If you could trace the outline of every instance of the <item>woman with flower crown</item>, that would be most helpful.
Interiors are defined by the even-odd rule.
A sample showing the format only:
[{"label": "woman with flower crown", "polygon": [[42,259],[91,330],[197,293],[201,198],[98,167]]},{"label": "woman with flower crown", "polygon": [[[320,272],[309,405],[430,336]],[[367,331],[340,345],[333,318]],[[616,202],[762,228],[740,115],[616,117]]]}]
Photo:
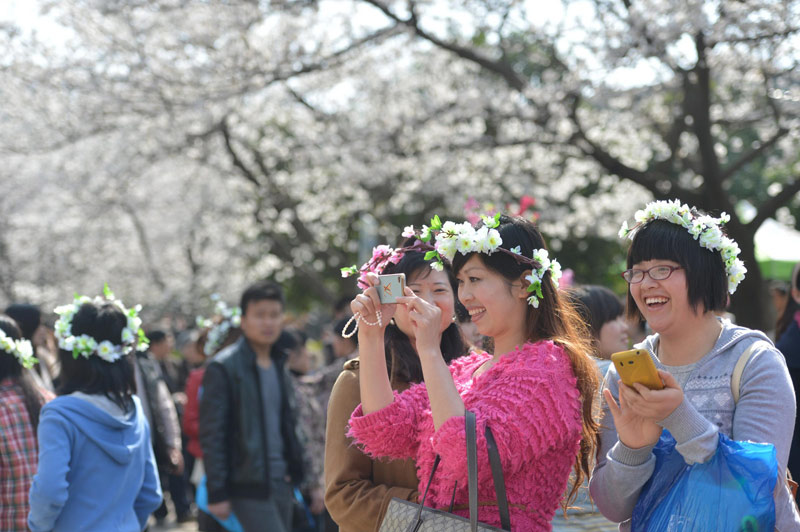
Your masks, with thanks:
[{"label": "woman with flower crown", "polygon": [[[627,316],[646,320],[655,333],[634,347],[646,349],[655,362],[665,388],[653,391],[637,383],[631,388],[622,383],[613,364],[605,380],[601,446],[589,489],[600,511],[624,530],[631,530],[633,511],[645,483],[650,479],[656,466],[653,448],[666,428],[676,442],[675,449],[687,464],[705,463],[716,453],[720,433],[733,440],[773,443],[776,449],[779,469],[774,495],[777,531],[800,530],[800,521],[784,479],[795,416],[792,385],[782,356],[763,333],[734,325],[714,313],[725,309],[729,292],[733,293],[746,272],[737,244],[723,233],[722,226],[729,218],[725,213],[715,219],[676,201],[654,201],[635,214],[636,225],[630,230],[625,223],[619,235],[632,239],[623,276],[628,283]],[[732,377],[740,359],[746,363],[738,385]]]},{"label": "woman with flower crown", "polygon": [[5,315],[0,315],[0,530],[6,532],[27,531],[28,495],[33,477],[37,467],[37,454],[36,429],[42,404],[51,397],[36,386],[29,373],[22,370],[31,368],[38,362],[34,355],[33,348],[29,341],[24,339],[16,321]]},{"label": "woman with flower crown", "polygon": [[[512,531],[550,531],[550,523],[562,499],[572,469],[575,473],[569,499],[573,498],[586,475],[596,444],[597,426],[592,416],[592,403],[599,381],[587,340],[578,334],[579,318],[558,293],[559,263],[548,256],[542,236],[530,221],[498,215],[484,220],[477,230],[468,224],[441,223],[437,217],[419,233],[424,242],[434,240],[438,266],[451,260],[458,282],[458,296],[481,334],[493,339],[495,353],[475,352],[446,366],[439,348],[441,310],[409,291],[393,305],[381,304],[375,289],[377,280],[370,275],[369,286],[350,306],[361,321],[361,404],[350,417],[350,433],[370,456],[397,459],[415,458],[422,490],[427,482],[437,454],[441,459],[425,503],[436,508],[448,509],[454,493],[454,514],[468,516],[465,410],[473,411],[477,420],[478,476],[478,520],[496,526],[501,525],[484,434],[487,425],[493,430],[504,474]],[[401,310],[408,315],[425,381],[401,393],[391,390],[378,341],[382,327],[368,325],[385,321]]]},{"label": "woman with flower crown", "polygon": [[58,307],[55,311],[59,316],[54,331],[58,340],[61,382],[58,396],[42,409],[38,428],[39,468],[30,491],[30,512],[27,523],[31,531],[142,531],[146,526],[149,515],[161,504],[161,492],[148,426],[138,397],[134,395],[134,371],[131,358],[135,350],[147,347],[137,307],[128,309],[106,288],[104,297],[77,297],[71,304]]},{"label": "woman with flower crown", "polygon": [[[346,434],[349,417],[360,402],[361,359],[357,358],[346,362],[332,390],[328,405],[326,429],[324,476],[326,485],[325,498],[326,507],[342,532],[360,532],[377,531],[391,499],[395,497],[416,501],[418,480],[414,460],[375,460],[361,451]],[[438,272],[431,268],[432,260],[426,258],[418,240],[406,232],[409,237],[398,249],[385,245],[375,247],[372,259],[361,267],[358,285],[363,289],[369,289],[371,276],[377,274],[405,274],[409,288],[420,298],[441,310],[439,346],[445,365],[466,354],[467,348],[458,326],[453,320],[456,302],[456,281],[449,265]],[[369,335],[370,343],[366,344],[372,355],[384,357],[384,376],[394,390],[402,391],[423,380],[424,376],[415,345],[413,329],[405,309],[401,307],[376,332],[359,328],[359,343]],[[349,324],[344,326],[343,335],[351,335]]]}]

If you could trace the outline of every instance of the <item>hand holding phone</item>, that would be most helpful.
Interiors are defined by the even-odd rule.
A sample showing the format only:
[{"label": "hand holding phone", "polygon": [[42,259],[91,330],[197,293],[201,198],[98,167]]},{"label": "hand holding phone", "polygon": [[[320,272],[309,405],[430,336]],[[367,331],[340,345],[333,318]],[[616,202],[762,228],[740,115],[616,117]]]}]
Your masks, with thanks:
[{"label": "hand holding phone", "polygon": [[378,275],[379,282],[377,289],[379,298],[382,304],[395,303],[397,298],[404,296],[405,285],[405,274],[402,273],[398,274]]},{"label": "hand holding phone", "polygon": [[653,390],[660,390],[664,388],[662,380],[654,363],[649,353],[646,349],[633,349],[612,354],[611,359],[623,383],[632,387],[637,382]]}]

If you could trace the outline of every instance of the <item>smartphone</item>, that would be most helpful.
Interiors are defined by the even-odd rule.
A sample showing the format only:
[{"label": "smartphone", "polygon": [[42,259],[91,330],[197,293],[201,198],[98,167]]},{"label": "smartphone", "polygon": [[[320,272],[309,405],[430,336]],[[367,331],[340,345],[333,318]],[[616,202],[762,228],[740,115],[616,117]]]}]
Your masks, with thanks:
[{"label": "smartphone", "polygon": [[402,273],[398,274],[378,275],[379,283],[377,288],[380,300],[382,304],[391,303],[396,303],[396,298],[404,296],[405,282],[405,274]]},{"label": "smartphone", "polygon": [[631,387],[636,381],[651,389],[658,390],[663,389],[663,384],[656,367],[649,353],[646,349],[633,349],[612,354],[611,359],[623,383]]}]

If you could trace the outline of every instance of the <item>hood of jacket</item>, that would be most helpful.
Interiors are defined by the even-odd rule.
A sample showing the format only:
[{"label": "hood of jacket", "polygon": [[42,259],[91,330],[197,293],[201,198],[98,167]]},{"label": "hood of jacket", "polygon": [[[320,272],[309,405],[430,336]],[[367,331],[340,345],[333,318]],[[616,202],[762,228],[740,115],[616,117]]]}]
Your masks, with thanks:
[{"label": "hood of jacket", "polygon": [[88,401],[77,397],[69,396],[61,396],[48,403],[44,408],[56,412],[71,423],[85,438],[93,443],[112,459],[120,464],[128,464],[140,450],[143,441],[147,436],[140,403],[138,397],[132,396],[134,408],[123,416],[116,416]]}]

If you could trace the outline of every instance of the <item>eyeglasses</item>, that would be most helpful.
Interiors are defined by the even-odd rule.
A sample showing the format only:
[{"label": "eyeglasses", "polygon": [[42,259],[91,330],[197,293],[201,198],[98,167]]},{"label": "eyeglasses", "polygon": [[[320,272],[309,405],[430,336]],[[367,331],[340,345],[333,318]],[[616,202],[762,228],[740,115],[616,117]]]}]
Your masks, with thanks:
[{"label": "eyeglasses", "polygon": [[652,280],[664,280],[670,277],[675,270],[683,269],[679,266],[677,267],[673,266],[663,265],[661,266],[655,266],[647,270],[633,269],[628,269],[621,273],[623,279],[630,284],[636,284],[643,281],[646,273]]}]

